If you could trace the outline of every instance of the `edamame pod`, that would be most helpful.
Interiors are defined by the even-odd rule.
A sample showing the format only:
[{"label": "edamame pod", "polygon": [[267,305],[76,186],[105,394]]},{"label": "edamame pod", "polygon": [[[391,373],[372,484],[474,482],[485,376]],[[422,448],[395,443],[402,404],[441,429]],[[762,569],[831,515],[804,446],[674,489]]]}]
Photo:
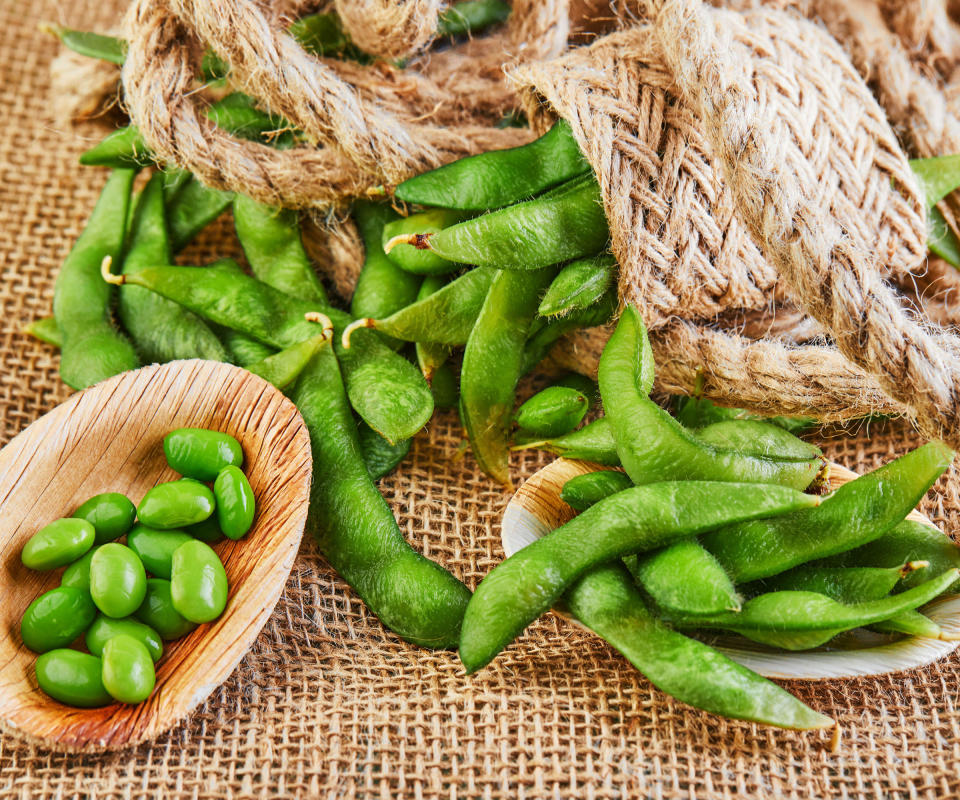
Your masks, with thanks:
[{"label": "edamame pod", "polygon": [[85,229],[62,265],[54,287],[53,311],[63,340],[60,367],[61,378],[72,388],[81,389],[124,371],[136,368],[139,364],[132,345],[111,323],[109,310],[113,289],[99,277],[102,263],[106,257],[117,259],[123,248],[127,213],[135,170],[114,170],[110,175]]},{"label": "edamame pod", "polygon": [[434,396],[435,408],[455,408],[459,402],[459,375],[447,360],[435,368],[431,380],[431,390]]},{"label": "edamame pod", "polygon": [[154,157],[136,126],[129,125],[110,132],[100,143],[80,154],[79,163],[86,166],[103,166],[115,169],[137,169],[150,166],[154,163]]},{"label": "edamame pod", "polygon": [[330,342],[330,337],[326,333],[322,333],[277,352],[271,354],[260,360],[244,365],[247,370],[259,376],[279,389],[283,389],[292,384],[309,363],[318,350]]},{"label": "edamame pod", "polygon": [[115,700],[125,703],[135,704],[147,699],[153,690],[156,679],[153,660],[145,644],[138,639],[126,634],[118,634],[109,639],[103,647],[102,658],[102,680],[104,687]]},{"label": "edamame pod", "polygon": [[208,518],[215,511],[215,500],[211,490],[197,480],[187,478],[160,484],[147,491],[138,507],[138,516],[141,522],[150,527],[162,530],[176,529],[198,523]]},{"label": "edamame pod", "polygon": [[537,439],[533,441],[518,441],[513,449],[519,450],[534,448],[544,449],[561,457],[588,461],[607,466],[620,466],[620,461],[614,444],[612,430],[606,417],[600,417],[582,428],[561,436],[548,439]]},{"label": "edamame pod", "polygon": [[206,186],[193,176],[176,194],[167,205],[167,223],[171,248],[175,254],[180,251],[196,237],[199,232],[221,215],[231,205],[234,196],[232,192],[218,190]]},{"label": "edamame pod", "polygon": [[531,434],[544,437],[560,436],[573,430],[583,419],[589,409],[589,400],[577,390],[565,387],[551,386],[535,394],[520,406],[515,415],[515,421],[519,428]]},{"label": "edamame pod", "polygon": [[86,520],[94,526],[95,532],[94,544],[100,544],[118,539],[129,531],[133,524],[136,514],[136,507],[125,495],[118,493],[103,493],[94,496],[87,500],[74,512],[73,517]]},{"label": "edamame pod", "polygon": [[526,346],[522,368],[524,374],[536,367],[550,352],[559,339],[572,331],[606,324],[614,317],[618,301],[616,291],[612,289],[602,296],[597,303],[584,309],[572,311],[565,316],[546,319],[538,316],[536,329],[532,328]]},{"label": "edamame pod", "polygon": [[131,549],[119,543],[111,542],[101,546],[90,561],[90,595],[99,610],[109,617],[119,618],[131,615],[140,607],[146,595],[146,576],[143,564]]},{"label": "edamame pod", "polygon": [[385,625],[406,640],[427,647],[444,648],[456,645],[462,617],[470,592],[456,577],[412,549],[398,528],[390,508],[373,484],[360,452],[356,426],[346,401],[336,358],[330,350],[322,350],[299,380],[292,395],[310,433],[314,467],[308,527],[329,562]]},{"label": "edamame pod", "polygon": [[171,593],[171,582],[160,578],[149,578],[147,582],[146,594],[143,602],[135,614],[136,618],[156,631],[165,640],[177,639],[189,633],[195,628],[196,624],[186,619],[174,608]]},{"label": "edamame pod", "polygon": [[39,570],[48,570],[69,564],[83,556],[92,546],[95,540],[95,527],[86,520],[71,518],[64,518],[48,524],[32,535],[21,551],[21,562],[28,568]]},{"label": "edamame pod", "polygon": [[782,486],[686,481],[658,483],[624,490],[601,501],[567,523],[509,557],[483,579],[467,607],[461,631],[460,656],[469,674],[485,665],[533,620],[545,612],[577,578],[596,565],[630,554],[651,550],[714,528],[728,521],[770,516],[817,505],[818,498]]},{"label": "edamame pod", "polygon": [[113,700],[102,684],[102,659],[87,653],[69,649],[56,649],[40,655],[35,663],[35,672],[38,684],[45,693],[54,699],[72,706],[82,708],[93,708],[110,704]]},{"label": "edamame pod", "polygon": [[89,651],[96,656],[101,656],[105,645],[113,637],[121,634],[133,637],[144,644],[154,662],[158,661],[163,652],[163,644],[160,635],[147,625],[131,617],[116,619],[100,614],[94,621],[87,632],[85,638],[85,643]]},{"label": "edamame pod", "polygon": [[781,428],[792,433],[797,434],[816,424],[816,420],[809,417],[789,417],[783,416],[765,417],[737,408],[729,408],[716,405],[707,398],[697,396],[693,397],[676,396],[676,419],[687,428],[698,429],[714,423],[731,420],[751,420],[764,422]]},{"label": "edamame pod", "polygon": [[219,526],[224,535],[235,540],[245,535],[252,526],[255,513],[255,500],[253,491],[244,473],[238,467],[230,465],[221,470],[214,483],[214,495],[216,502],[216,513]]},{"label": "edamame pod", "polygon": [[366,60],[365,55],[353,45],[348,34],[344,32],[339,16],[332,12],[323,13],[321,12],[304,16],[290,24],[288,31],[307,51],[322,57],[348,57],[354,59]]},{"label": "edamame pod", "polygon": [[612,285],[616,270],[616,261],[610,254],[602,254],[594,257],[577,260],[567,265],[561,270],[548,288],[538,308],[538,313],[542,316],[553,316],[564,315],[573,311],[585,309],[599,302]]},{"label": "edamame pod", "polygon": [[633,484],[625,473],[617,470],[600,470],[578,476],[567,481],[561,489],[561,499],[577,511],[583,511],[605,498],[620,491],[630,488]]},{"label": "edamame pod", "polygon": [[65,586],[60,586],[41,595],[31,602],[21,620],[20,628],[21,638],[27,647],[37,653],[43,653],[56,648],[66,647],[85,631],[97,614],[89,593],[81,589]]},{"label": "edamame pod", "polygon": [[413,274],[424,275],[441,275],[457,270],[457,264],[452,261],[409,243],[397,243],[388,248],[388,242],[414,234],[418,236],[430,236],[462,221],[466,215],[462,212],[444,208],[431,210],[392,220],[384,226],[381,243],[389,259],[400,268]]},{"label": "edamame pod", "polygon": [[713,553],[736,584],[774,575],[801,564],[856,548],[878,538],[902,521],[951,462],[954,454],[947,446],[939,442],[931,442],[885,465],[842,486],[826,498],[820,506],[773,519],[738,523],[718,529],[702,537],[701,543]]},{"label": "edamame pod", "polygon": [[57,36],[63,45],[77,53],[92,58],[104,60],[117,65],[123,65],[127,49],[127,44],[125,40],[116,37],[90,32],[76,30],[53,24],[45,23],[40,26],[43,31]]},{"label": "edamame pod", "polygon": [[463,0],[447,7],[438,15],[437,36],[459,36],[479,32],[495,24],[505,21],[511,12],[511,6],[503,0]]},{"label": "edamame pod", "polygon": [[935,639],[946,638],[943,631],[939,625],[918,611],[908,610],[901,613],[892,618],[875,623],[869,627],[873,630],[888,633],[898,633],[913,636]]},{"label": "edamame pod", "polygon": [[181,475],[201,481],[213,481],[222,469],[228,466],[240,466],[243,462],[243,452],[240,444],[235,437],[222,432],[199,428],[178,428],[166,434],[163,441],[164,453],[168,464]]},{"label": "edamame pod", "polygon": [[207,116],[214,124],[240,138],[258,142],[280,150],[288,149],[296,144],[301,132],[280,115],[268,113],[258,107],[256,99],[243,92],[234,91],[207,107]]},{"label": "edamame pod", "polygon": [[[450,355],[450,348],[444,345],[432,342],[418,341],[415,344],[415,351],[418,365],[427,382],[431,382],[435,371],[447,361]],[[416,298],[417,301],[423,300],[441,290],[446,284],[446,279],[441,276],[428,276],[423,280]],[[436,392],[434,392],[436,406]]]},{"label": "edamame pod", "polygon": [[580,621],[603,638],[621,653],[658,688],[679,700],[698,708],[730,718],[749,720],[784,728],[805,730],[829,727],[835,724],[831,719],[814,711],[781,688],[706,645],[672,630],[651,615],[625,570],[617,566],[604,566],[593,570],[582,578],[565,596],[569,609]]},{"label": "edamame pod", "polygon": [[23,328],[23,332],[46,344],[59,348],[62,346],[62,336],[53,316],[49,316],[36,319]]},{"label": "edamame pod", "polygon": [[587,376],[576,372],[570,372],[553,381],[552,385],[557,386],[563,386],[575,389],[585,396],[593,403],[599,402],[599,388],[596,382]]},{"label": "edamame pod", "polygon": [[647,396],[653,383],[654,369],[652,353],[644,325],[637,310],[628,305],[624,310],[616,328],[601,356],[599,370],[599,383],[605,411],[612,429],[617,452],[627,474],[638,484],[663,480],[682,479],[775,483],[799,489],[805,489],[820,471],[823,462],[816,458],[803,461],[783,460],[716,448],[696,438]]},{"label": "edamame pod", "polygon": [[694,434],[699,440],[719,448],[744,452],[775,459],[805,461],[822,457],[822,451],[816,445],[802,440],[783,428],[761,421],[742,419],[735,419],[712,423],[698,430]]},{"label": "edamame pod", "polygon": [[393,444],[382,437],[361,421],[358,426],[358,438],[363,458],[372,480],[376,481],[389,473],[400,463],[410,450],[411,440],[406,440]]},{"label": "edamame pod", "polygon": [[598,186],[591,174],[574,180],[543,196],[507,207],[443,229],[435,233],[428,230],[398,235],[385,244],[385,250],[389,256],[395,247],[408,244],[420,250],[426,250],[449,261],[514,270],[537,269],[595,253],[605,248],[609,235]]},{"label": "edamame pod", "polygon": [[397,186],[395,196],[405,202],[449,208],[479,211],[503,207],[526,199],[588,171],[590,167],[583,157],[567,123],[560,119],[547,133],[530,143],[514,148],[492,151],[467,157],[413,177]]},{"label": "edamame pod", "polygon": [[197,623],[209,622],[220,616],[226,605],[229,587],[225,570],[217,554],[206,544],[196,539],[180,546],[173,554],[170,587],[170,594],[174,609],[187,620]]},{"label": "edamame pod", "polygon": [[127,539],[128,546],[138,557],[147,571],[154,576],[170,580],[173,553],[181,545],[195,538],[181,530],[158,530],[150,528],[142,524],[137,524],[129,533]]}]

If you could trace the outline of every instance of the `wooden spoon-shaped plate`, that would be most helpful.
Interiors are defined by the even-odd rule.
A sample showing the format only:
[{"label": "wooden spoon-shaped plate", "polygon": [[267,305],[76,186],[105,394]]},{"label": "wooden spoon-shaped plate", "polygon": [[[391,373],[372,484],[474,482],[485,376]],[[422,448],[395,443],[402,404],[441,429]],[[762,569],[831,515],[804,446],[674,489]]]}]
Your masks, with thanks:
[{"label": "wooden spoon-shaped plate", "polygon": [[[306,520],[312,466],[308,434],[295,405],[262,379],[234,366],[208,361],[192,360],[147,367],[117,376],[75,395],[21,432],[0,453],[0,726],[59,750],[116,749],[148,740],[175,725],[228,677],[262,629],[278,600],[296,557]],[[197,627],[190,635],[165,645],[153,694],[140,705],[115,704],[97,709],[74,709],[47,697],[37,686],[34,668],[36,657],[19,638],[19,620],[31,600],[59,584],[61,570],[35,572],[20,564],[21,546],[41,526],[71,513],[88,497],[108,490],[124,493],[136,503],[153,485],[179,477],[167,465],[162,448],[164,434],[177,427],[201,427],[229,433],[242,443],[244,467],[257,499],[254,527],[241,541],[226,540],[214,546],[224,564],[231,588],[226,610],[217,621]]]},{"label": "wooden spoon-shaped plate", "polygon": [[[765,676],[786,679],[818,679],[878,675],[927,665],[955,650],[960,642],[960,594],[940,597],[924,608],[924,613],[940,625],[949,640],[909,637],[890,642],[891,637],[866,633],[855,649],[838,649],[826,647],[800,652],[783,651],[750,642],[739,637],[719,635],[708,639],[711,644],[737,662]],[[501,530],[502,543],[507,557],[570,520],[576,512],[559,498],[562,487],[571,478],[606,467],[586,462],[560,458],[535,473],[517,491],[505,509]],[[830,464],[829,487],[835,489],[858,475],[837,464]],[[932,526],[932,522],[915,510],[907,517]]]}]

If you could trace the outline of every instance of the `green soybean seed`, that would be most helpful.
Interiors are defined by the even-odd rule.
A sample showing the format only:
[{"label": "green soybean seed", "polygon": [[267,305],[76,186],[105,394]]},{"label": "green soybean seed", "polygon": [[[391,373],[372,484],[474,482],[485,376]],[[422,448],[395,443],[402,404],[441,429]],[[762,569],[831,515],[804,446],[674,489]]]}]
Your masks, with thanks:
[{"label": "green soybean seed", "polygon": [[95,540],[95,528],[90,522],[81,519],[66,518],[55,521],[43,527],[32,536],[23,547],[21,554],[21,562],[28,568],[39,570],[48,570],[67,565],[78,559],[91,548]]},{"label": "green soybean seed", "polygon": [[208,518],[215,511],[215,500],[212,491],[197,480],[187,478],[157,485],[145,494],[138,507],[138,516],[141,522],[150,527],[162,530],[176,529],[198,523]]},{"label": "green soybean seed", "polygon": [[462,212],[448,209],[434,209],[389,222],[383,228],[381,244],[389,259],[404,271],[420,275],[436,275],[449,273],[457,268],[457,264],[414,244],[400,243],[388,248],[387,243],[414,234],[418,236],[430,236],[462,221],[466,215]]},{"label": "green soybean seed", "polygon": [[69,645],[90,625],[97,613],[89,594],[81,589],[70,587],[60,586],[41,595],[29,605],[21,621],[20,631],[22,640],[27,647],[35,652],[40,653]]},{"label": "green soybean seed", "polygon": [[70,649],[56,649],[40,655],[36,661],[35,670],[36,677],[41,690],[54,699],[71,706],[82,708],[90,708],[108,705],[113,701],[103,685],[101,659],[93,655]]},{"label": "green soybean seed", "polygon": [[198,623],[210,622],[220,616],[226,606],[228,591],[228,582],[224,568],[215,551],[203,542],[195,540],[182,545],[174,552],[172,566],[170,591],[174,609],[186,619]]},{"label": "green soybean seed", "polygon": [[90,563],[99,546],[96,545],[89,550],[79,559],[70,564],[64,571],[61,577],[61,585],[81,589],[89,594],[90,587]]},{"label": "green soybean seed", "polygon": [[193,541],[194,537],[183,531],[177,530],[156,530],[139,523],[128,533],[127,542],[130,549],[139,557],[146,571],[157,577],[170,579],[173,553],[179,546],[189,541]]},{"label": "green soybean seed", "polygon": [[464,263],[513,270],[537,269],[595,253],[606,247],[609,235],[598,186],[591,174],[574,180],[545,195],[434,231],[425,227],[418,230],[411,227],[386,242],[384,249],[392,257],[396,248],[409,246],[455,263]]},{"label": "green soybean seed", "polygon": [[409,439],[396,443],[391,443],[374,431],[367,425],[361,421],[358,427],[358,438],[364,461],[372,480],[376,481],[388,474],[403,460],[410,450],[411,443]]},{"label": "green soybean seed", "polygon": [[243,462],[243,452],[240,443],[232,436],[221,432],[198,428],[179,428],[168,433],[163,439],[163,448],[168,464],[181,475],[201,481],[213,481],[222,469],[227,466],[241,466]]},{"label": "green soybean seed", "polygon": [[173,606],[170,581],[158,578],[149,578],[147,582],[146,594],[143,602],[135,614],[136,618],[156,631],[165,640],[171,640],[179,638],[191,632],[197,625],[183,617]]},{"label": "green soybean seed", "polygon": [[100,614],[86,632],[85,643],[89,651],[96,656],[101,656],[106,643],[114,637],[123,634],[139,640],[148,650],[154,662],[158,661],[163,652],[163,643],[159,634],[147,625],[132,617],[116,619]]},{"label": "green soybean seed", "polygon": [[548,288],[539,306],[538,313],[542,316],[556,316],[587,308],[600,301],[613,283],[616,269],[616,261],[608,254],[601,255],[572,262],[563,268]]},{"label": "green soybean seed", "polygon": [[142,603],[146,592],[146,576],[143,563],[130,548],[118,543],[112,542],[100,547],[94,555],[90,564],[90,594],[98,609],[108,616],[116,618],[125,617],[135,612]]},{"label": "green soybean seed", "polygon": [[135,704],[146,700],[154,689],[156,677],[153,659],[146,645],[138,639],[126,634],[118,634],[109,639],[104,645],[102,653],[102,682],[109,694],[116,700],[124,703]]},{"label": "green soybean seed", "polygon": [[567,123],[561,119],[546,133],[537,140],[515,148],[492,151],[464,158],[407,180],[396,187],[395,197],[406,202],[449,208],[479,211],[503,207],[529,198],[543,191],[589,171],[589,165],[583,157]]},{"label": "green soybean seed", "polygon": [[594,566],[634,553],[652,550],[720,526],[726,520],[767,517],[818,504],[818,498],[785,487],[757,484],[687,481],[665,482],[631,488],[604,499],[564,525],[527,546],[496,566],[482,581],[468,604],[461,631],[460,657],[469,673],[485,665],[532,621],[548,610],[574,581]]},{"label": "green soybean seed", "polygon": [[834,724],[831,719],[815,712],[783,689],[730,659],[707,645],[676,632],[653,617],[625,570],[618,566],[603,566],[592,570],[567,592],[565,599],[574,616],[618,650],[658,688],[679,700],[698,708],[730,718],[749,720],[791,729],[805,730],[829,727]]},{"label": "green soybean seed", "polygon": [[213,544],[225,538],[219,526],[216,515],[212,515],[208,519],[190,526],[186,526],[183,531],[192,537],[208,544]]},{"label": "green soybean seed", "polygon": [[606,497],[633,486],[632,482],[625,473],[615,470],[600,470],[572,478],[565,483],[561,490],[561,499],[577,511],[584,511]]},{"label": "green soybean seed", "polygon": [[214,481],[214,495],[216,502],[216,510],[219,527],[226,537],[236,540],[245,535],[252,526],[255,514],[255,499],[253,491],[247,478],[239,468],[231,465],[222,469]]},{"label": "green soybean seed", "polygon": [[87,500],[74,512],[73,517],[86,520],[95,527],[95,544],[101,544],[118,539],[129,531],[133,524],[136,514],[136,507],[125,495],[118,493],[102,493],[94,496]]},{"label": "green soybean seed", "polygon": [[575,429],[585,417],[590,405],[589,400],[577,390],[565,387],[551,386],[534,395],[521,405],[515,415],[515,421],[519,428],[531,434],[547,438],[562,435]]}]

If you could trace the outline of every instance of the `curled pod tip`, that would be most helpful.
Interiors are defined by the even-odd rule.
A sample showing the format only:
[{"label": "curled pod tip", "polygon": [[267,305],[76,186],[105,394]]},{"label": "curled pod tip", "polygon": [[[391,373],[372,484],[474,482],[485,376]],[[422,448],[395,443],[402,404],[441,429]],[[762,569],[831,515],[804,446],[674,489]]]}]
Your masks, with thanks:
[{"label": "curled pod tip", "polygon": [[341,337],[341,344],[344,349],[350,349],[352,335],[355,330],[362,328],[376,328],[376,321],[371,318],[361,318],[354,321],[344,328]]},{"label": "curled pod tip", "polygon": [[383,246],[384,251],[387,255],[396,247],[403,244],[407,244],[412,246],[419,250],[426,250],[430,249],[430,238],[434,235],[431,233],[416,233],[412,234],[401,234],[388,239]]},{"label": "curled pod tip", "polygon": [[103,279],[107,283],[119,286],[124,284],[126,281],[124,274],[115,274],[111,271],[113,256],[107,255],[102,259],[100,271]]},{"label": "curled pod tip", "polygon": [[311,311],[304,314],[304,319],[309,322],[320,324],[322,327],[322,334],[325,340],[331,341],[334,334],[334,326],[330,318],[325,314],[315,311]]}]

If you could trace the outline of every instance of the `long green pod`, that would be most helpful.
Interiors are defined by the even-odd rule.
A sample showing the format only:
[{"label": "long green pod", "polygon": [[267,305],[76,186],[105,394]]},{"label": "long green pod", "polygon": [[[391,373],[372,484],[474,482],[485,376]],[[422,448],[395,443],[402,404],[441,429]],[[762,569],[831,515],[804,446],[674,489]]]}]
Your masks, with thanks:
[{"label": "long green pod", "polygon": [[[131,338],[141,360],[145,363],[157,362],[163,363],[179,359],[199,358],[220,361],[230,361],[228,351],[207,324],[197,315],[172,301],[139,286],[125,285],[119,288],[118,315]],[[164,176],[157,172],[151,178],[141,194],[128,239],[128,247],[122,263],[122,272],[133,272],[145,266],[168,263],[172,260],[166,224],[163,187]]]},{"label": "long green pod", "polygon": [[566,593],[565,600],[574,616],[618,650],[658,688],[675,698],[697,708],[730,718],[748,720],[790,729],[806,730],[829,727],[834,724],[831,719],[814,711],[780,687],[737,663],[705,644],[674,631],[653,617],[624,569],[616,566],[603,566],[590,571]]},{"label": "long green pod", "polygon": [[92,58],[104,60],[117,65],[122,65],[125,60],[127,48],[127,42],[121,38],[85,31],[81,31],[50,23],[43,23],[40,29],[58,37],[63,45],[77,53]]},{"label": "long green pod", "polygon": [[773,483],[804,489],[812,482],[822,467],[822,459],[814,458],[803,461],[779,459],[717,448],[698,439],[648,397],[654,374],[652,351],[641,317],[634,307],[628,306],[624,310],[616,328],[601,356],[599,368],[599,384],[605,411],[613,431],[616,448],[625,471],[637,483],[677,479],[710,480]]},{"label": "long green pod", "polygon": [[269,206],[238,193],[233,199],[233,216],[237,234],[253,273],[258,279],[287,294],[314,303],[329,305],[328,298],[303,244],[297,211]]},{"label": "long green pod", "polygon": [[751,420],[764,422],[781,428],[795,434],[805,431],[815,424],[816,420],[810,417],[790,417],[786,416],[764,417],[743,409],[718,406],[708,399],[703,397],[676,396],[676,418],[685,426],[692,429],[698,429],[718,422],[734,420]]},{"label": "long green pod", "polygon": [[888,619],[872,624],[870,629],[884,633],[894,633],[925,638],[938,639],[946,638],[942,629],[938,624],[917,610],[908,610]]},{"label": "long green pod", "polygon": [[205,186],[196,177],[192,178],[172,197],[167,206],[167,221],[171,247],[175,254],[188,244],[206,227],[230,207],[234,196],[232,192],[219,190]]},{"label": "long green pod", "polygon": [[541,137],[525,145],[509,149],[493,151],[467,157],[409,179],[396,187],[395,196],[402,201],[426,205],[479,211],[503,207],[529,198],[543,191],[589,171],[589,165],[583,157],[567,123],[561,119]]},{"label": "long green pod", "polygon": [[710,424],[693,432],[696,438],[718,448],[748,452],[755,455],[784,460],[806,461],[822,457],[822,451],[815,445],[800,439],[791,432],[773,424],[757,420],[741,419],[731,419]]},{"label": "long green pod", "polygon": [[[415,344],[415,352],[418,365],[426,380],[431,383],[435,372],[446,363],[451,353],[450,347],[441,344],[418,340]],[[441,290],[446,284],[445,278],[441,276],[427,276],[423,281],[416,298],[417,301],[424,300]],[[434,393],[436,401],[436,390]]]},{"label": "long green pod", "polygon": [[577,517],[506,559],[482,580],[468,606],[464,618],[460,646],[461,659],[470,673],[485,665],[532,621],[549,609],[572,583],[590,568],[630,554],[652,550],[733,521],[775,515],[816,505],[819,498],[781,486],[693,481],[659,483],[627,489],[602,500]]},{"label": "long green pod", "polygon": [[598,302],[610,288],[614,281],[616,272],[616,261],[610,254],[602,254],[598,256],[577,260],[565,266],[558,274],[547,290],[539,306],[538,313],[542,316],[560,316],[589,307]]},{"label": "long green pod", "polygon": [[283,389],[292,384],[307,367],[321,347],[331,342],[328,334],[321,333],[278,352],[271,354],[260,360],[244,365],[247,370],[259,376],[279,389]]},{"label": "long green pod", "polygon": [[714,554],[734,581],[738,583],[769,577],[806,562],[851,550],[878,538],[902,521],[951,462],[955,454],[941,442],[931,442],[885,465],[842,486],[825,499],[820,506],[773,519],[740,523],[721,528],[701,538],[701,543]]},{"label": "long green pod", "polygon": [[537,271],[499,271],[492,281],[481,311],[466,343],[460,375],[460,410],[475,459],[486,474],[503,485],[510,486],[508,459],[510,431],[517,383],[520,379],[525,344],[529,327],[535,316],[540,294],[552,278],[555,270],[545,269]]},{"label": "long green pod", "polygon": [[329,562],[387,627],[406,640],[425,646],[441,648],[456,646],[462,618],[470,593],[466,586],[442,568],[412,549],[401,534],[391,511],[371,479],[361,454],[356,425],[347,405],[337,361],[330,349],[322,348],[290,393],[310,432],[314,469],[308,526]]},{"label": "long green pod", "polygon": [[538,317],[526,344],[522,369],[524,374],[535,368],[547,355],[560,338],[570,332],[605,324],[615,316],[618,301],[616,289],[612,288],[594,304],[585,308],[574,310],[563,316],[546,319]]},{"label": "long green pod", "polygon": [[117,259],[122,251],[125,235],[125,222],[135,170],[114,170],[110,175],[85,228],[62,265],[54,287],[53,311],[62,339],[60,374],[65,383],[76,389],[82,389],[111,376],[137,367],[139,363],[132,345],[111,323],[109,316],[113,288],[100,279],[101,265],[105,258]]},{"label": "long green pod", "polygon": [[351,327],[348,342],[356,328],[368,327],[403,341],[428,342],[452,346],[465,345],[480,315],[497,270],[490,268],[476,268],[465,273],[433,293],[408,305],[383,319],[358,319]]},{"label": "long green pod", "polygon": [[877,600],[848,604],[841,603],[823,594],[804,591],[780,591],[760,595],[746,602],[739,612],[692,618],[673,617],[672,622],[685,627],[712,628],[734,631],[752,640],[790,649],[806,649],[821,643],[824,636],[831,637],[837,633],[883,621],[906,611],[914,610],[932,600],[945,591],[960,575],[959,570],[949,570],[941,575],[906,591]]},{"label": "long green pod", "polygon": [[595,253],[605,248],[609,235],[598,186],[591,174],[571,181],[562,187],[543,196],[507,207],[445,228],[436,233],[424,231],[398,236],[386,244],[385,250],[389,255],[393,248],[403,244],[431,252],[449,261],[514,270],[536,269]]},{"label": "long green pod", "polygon": [[79,164],[86,166],[103,166],[115,169],[123,169],[147,167],[154,163],[154,157],[148,146],[135,126],[129,125],[110,132],[101,142],[86,150],[79,158]]}]

